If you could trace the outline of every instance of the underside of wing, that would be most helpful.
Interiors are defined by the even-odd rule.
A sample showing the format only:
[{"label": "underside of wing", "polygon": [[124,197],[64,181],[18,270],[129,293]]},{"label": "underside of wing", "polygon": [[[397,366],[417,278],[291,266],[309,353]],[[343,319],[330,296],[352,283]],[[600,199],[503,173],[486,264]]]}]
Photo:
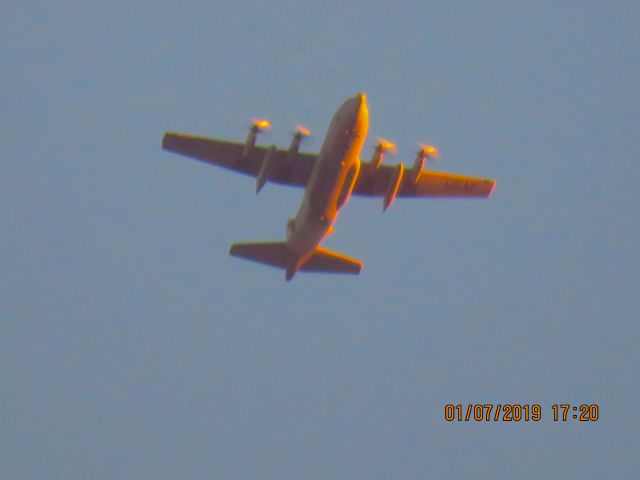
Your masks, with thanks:
[{"label": "underside of wing", "polygon": [[[163,149],[208,163],[229,169],[255,177],[259,174],[269,148],[256,146],[246,151],[243,143],[232,142],[180,133],[166,132],[163,138],[162,145]],[[312,154],[301,152],[290,155],[288,150],[274,149],[271,156],[268,177],[269,181],[281,184],[299,186],[305,186],[309,177],[317,156]]]},{"label": "underside of wing", "polygon": [[[495,187],[495,181],[491,179],[480,178],[449,173],[432,171],[423,169],[416,181],[414,175],[410,172],[403,174],[403,169],[398,169],[392,165],[383,165],[376,169],[372,168],[369,164],[364,164],[359,178],[353,193],[357,195],[368,196],[379,196],[383,197],[388,194],[391,186],[395,185],[397,180],[400,182],[397,189],[397,197],[436,197],[485,198],[489,196]],[[398,174],[402,176],[398,179]]]}]

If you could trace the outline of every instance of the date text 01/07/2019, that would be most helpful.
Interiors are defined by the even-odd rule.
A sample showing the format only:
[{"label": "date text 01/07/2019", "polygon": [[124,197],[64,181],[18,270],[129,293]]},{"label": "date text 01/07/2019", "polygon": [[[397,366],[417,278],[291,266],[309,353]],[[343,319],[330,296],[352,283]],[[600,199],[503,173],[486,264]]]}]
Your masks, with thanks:
[{"label": "date text 01/07/2019", "polygon": [[[543,418],[543,410],[540,404],[499,404],[487,403],[485,404],[446,404],[444,410],[444,417],[447,422],[457,421],[462,422],[474,421],[479,422],[483,421],[508,422],[530,421],[537,422]],[[565,422],[569,420],[574,420],[582,422],[594,422],[599,420],[599,404],[593,404],[552,404],[551,409],[552,419],[556,422]]]}]

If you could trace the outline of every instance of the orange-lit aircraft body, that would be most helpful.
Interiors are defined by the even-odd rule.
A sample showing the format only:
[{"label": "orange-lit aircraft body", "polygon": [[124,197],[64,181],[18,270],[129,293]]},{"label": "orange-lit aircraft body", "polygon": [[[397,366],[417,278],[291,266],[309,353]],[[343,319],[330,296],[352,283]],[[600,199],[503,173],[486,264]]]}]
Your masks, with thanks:
[{"label": "orange-lit aircraft body", "polygon": [[438,153],[434,146],[422,146],[410,171],[402,165],[381,165],[384,152],[396,148],[389,142],[382,140],[377,144],[370,162],[361,162],[360,155],[368,130],[368,110],[365,94],[359,93],[344,102],[335,113],[319,154],[299,152],[301,138],[310,132],[299,126],[288,150],[255,146],[257,134],[269,126],[267,121],[255,120],[244,144],[169,132],[165,133],[162,144],[164,149],[256,177],[256,192],[260,191],[266,181],[282,184],[305,187],[304,197],[295,218],[288,220],[285,242],[234,243],[229,251],[231,255],[285,269],[287,282],[298,271],[309,271],[358,274],[363,266],[362,261],[319,247],[322,240],[331,233],[339,211],[352,194],[382,197],[384,211],[390,206],[396,197],[489,197],[495,186],[494,180],[424,170],[425,161]]}]

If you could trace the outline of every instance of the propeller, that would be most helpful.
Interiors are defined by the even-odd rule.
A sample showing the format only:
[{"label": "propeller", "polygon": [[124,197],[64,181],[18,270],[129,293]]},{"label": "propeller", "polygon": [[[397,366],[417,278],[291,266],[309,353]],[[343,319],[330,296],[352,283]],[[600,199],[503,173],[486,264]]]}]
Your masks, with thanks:
[{"label": "propeller", "polygon": [[270,128],[270,124],[268,120],[262,119],[253,118],[251,121],[251,127],[247,136],[243,150],[242,158],[246,158],[251,152],[254,149],[258,133]]},{"label": "propeller", "polygon": [[439,156],[439,152],[435,146],[425,144],[421,144],[417,152],[413,167],[410,173],[410,178],[412,179],[413,183],[417,183],[422,173],[422,170],[425,166],[427,160],[436,160]]},{"label": "propeller", "polygon": [[392,142],[388,140],[382,138],[378,138],[378,142],[374,149],[369,165],[375,170],[379,167],[382,161],[383,155],[388,152],[392,154],[397,154],[397,149],[396,145]]},{"label": "propeller", "polygon": [[312,133],[309,129],[304,126],[300,124],[296,124],[294,128],[294,135],[302,137],[308,137],[312,135]]},{"label": "propeller", "polygon": [[375,148],[380,150],[382,152],[386,153],[388,152],[395,155],[397,152],[397,146],[392,142],[383,138],[378,138],[378,143]]},{"label": "propeller", "polygon": [[294,161],[296,157],[299,150],[301,141],[303,137],[308,137],[311,135],[311,131],[302,125],[299,124],[294,127],[293,137],[290,144],[288,153],[287,155],[288,161]]},{"label": "propeller", "polygon": [[421,144],[417,153],[425,158],[435,160],[439,159],[439,153],[438,149],[434,146],[425,144]]},{"label": "propeller", "polygon": [[254,118],[251,121],[252,129],[255,129],[259,131],[265,130],[270,128],[271,126],[270,121],[266,119],[262,119]]}]

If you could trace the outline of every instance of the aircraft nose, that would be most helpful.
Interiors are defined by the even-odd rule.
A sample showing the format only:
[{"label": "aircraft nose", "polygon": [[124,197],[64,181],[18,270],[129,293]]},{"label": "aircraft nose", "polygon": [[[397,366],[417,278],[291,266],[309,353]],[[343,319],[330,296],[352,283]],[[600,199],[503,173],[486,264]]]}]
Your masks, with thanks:
[{"label": "aircraft nose", "polygon": [[362,91],[353,96],[351,102],[354,108],[356,115],[362,115],[363,113],[368,111],[367,106],[366,96]]},{"label": "aircraft nose", "polygon": [[353,97],[357,103],[356,116],[356,129],[358,132],[358,134],[364,137],[368,129],[368,109],[367,105],[366,96],[363,92],[360,92]]}]

